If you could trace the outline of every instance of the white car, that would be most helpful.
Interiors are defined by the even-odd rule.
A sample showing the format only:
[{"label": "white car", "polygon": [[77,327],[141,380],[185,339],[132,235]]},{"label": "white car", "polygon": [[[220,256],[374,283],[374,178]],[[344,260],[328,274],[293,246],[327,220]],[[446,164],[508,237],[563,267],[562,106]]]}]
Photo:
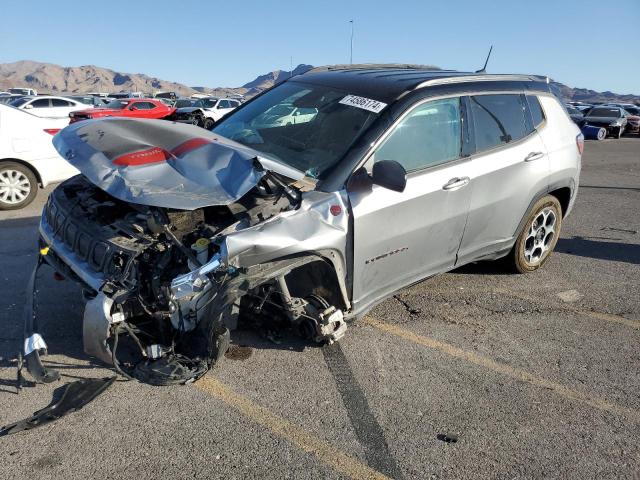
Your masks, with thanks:
[{"label": "white car", "polygon": [[241,102],[237,100],[228,98],[220,99],[211,97],[205,98],[183,98],[177,99],[173,106],[177,109],[173,117],[176,121],[198,125],[208,130],[212,128],[214,123],[228,113],[240,106]]},{"label": "white car", "polygon": [[34,89],[23,87],[20,88],[9,88],[8,91],[11,94],[35,96],[37,95],[37,91]]},{"label": "white car", "polygon": [[36,195],[39,186],[44,187],[51,183],[64,180],[80,173],[57,153],[52,143],[53,136],[61,129],[68,125],[68,119],[42,118],[25,111],[0,104],[0,210],[10,210],[22,208],[32,202]]},{"label": "white car", "polygon": [[85,103],[69,98],[54,96],[38,96],[36,97],[23,97],[10,103],[10,106],[24,110],[27,110],[34,115],[41,117],[64,118],[68,119],[71,112],[88,109]]},{"label": "white car", "polygon": [[271,128],[299,124],[310,122],[314,119],[318,112],[316,108],[297,107],[292,104],[279,104],[269,109],[255,119],[251,126],[265,128]]}]

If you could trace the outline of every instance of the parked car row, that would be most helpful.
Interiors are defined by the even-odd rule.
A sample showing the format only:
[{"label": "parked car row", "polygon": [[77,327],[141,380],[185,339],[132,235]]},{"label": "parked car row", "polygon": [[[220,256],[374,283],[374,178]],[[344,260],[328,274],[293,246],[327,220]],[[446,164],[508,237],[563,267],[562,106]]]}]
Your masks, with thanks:
[{"label": "parked car row", "polygon": [[143,98],[139,92],[104,94],[96,92],[84,95],[65,95],[55,96],[47,95],[35,96],[35,90],[19,88],[0,93],[0,102],[22,110],[28,110],[38,117],[69,118],[71,123],[81,120],[111,116],[141,118],[164,119],[197,125],[210,130],[216,121],[242,104],[239,99],[210,97],[200,94],[196,97],[186,98],[177,98],[173,92],[161,92],[159,98]]},{"label": "parked car row", "polygon": [[565,105],[567,112],[572,120],[581,128],[588,127],[596,127],[605,129],[606,135],[616,138],[621,138],[624,133],[640,133],[640,107],[631,104],[577,105],[569,103]]}]

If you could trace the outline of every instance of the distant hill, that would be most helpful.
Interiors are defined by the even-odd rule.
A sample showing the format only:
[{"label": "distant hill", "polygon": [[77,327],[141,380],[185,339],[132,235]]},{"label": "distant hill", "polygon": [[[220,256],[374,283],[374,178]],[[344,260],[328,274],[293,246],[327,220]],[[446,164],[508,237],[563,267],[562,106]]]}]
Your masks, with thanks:
[{"label": "distant hill", "polygon": [[0,89],[5,89],[11,87],[26,87],[35,88],[38,92],[47,93],[66,92],[70,93],[103,92],[138,91],[151,92],[159,90],[175,91],[182,95],[189,95],[197,92],[192,88],[179,83],[166,81],[140,74],[121,73],[108,69],[91,65],[75,67],[64,67],[53,64],[30,61],[21,61],[13,63],[0,64]]},{"label": "distant hill", "polygon": [[[64,67],[57,65],[26,60],[12,63],[0,64],[0,91],[12,87],[26,87],[35,88],[40,93],[56,93],[117,92],[140,91],[150,94],[158,90],[171,91],[186,96],[196,93],[203,93],[221,96],[233,94],[241,94],[249,98],[291,77],[306,72],[314,67],[302,63],[291,71],[276,70],[259,76],[240,87],[227,88],[210,86],[192,87],[180,83],[163,80],[143,74],[124,73],[92,65],[73,67]],[[640,96],[618,94],[607,91],[599,92],[582,88],[572,88],[557,82],[553,82],[566,101],[640,103]],[[426,66],[433,69],[438,67]]]},{"label": "distant hill", "polygon": [[291,71],[276,70],[266,74],[258,76],[256,79],[243,85],[243,88],[247,89],[246,95],[251,96],[261,92],[293,76],[305,73],[315,67],[311,65],[301,64]]}]

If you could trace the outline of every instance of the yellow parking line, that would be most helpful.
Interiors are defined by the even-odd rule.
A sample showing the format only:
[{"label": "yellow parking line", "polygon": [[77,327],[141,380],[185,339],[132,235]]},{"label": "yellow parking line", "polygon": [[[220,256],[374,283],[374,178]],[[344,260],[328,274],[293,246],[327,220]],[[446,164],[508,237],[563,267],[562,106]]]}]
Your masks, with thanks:
[{"label": "yellow parking line", "polygon": [[[559,308],[580,315],[586,316],[597,319],[620,324],[636,329],[640,329],[640,321],[633,320],[617,315],[582,309],[568,305],[559,305]],[[507,295],[535,303],[539,303],[539,299],[520,293],[505,289],[498,288],[493,290],[496,293]]]},{"label": "yellow parking line", "polygon": [[196,387],[225,403],[264,427],[308,453],[312,454],[337,471],[354,479],[381,479],[390,480],[386,476],[362,463],[358,460],[346,454],[322,440],[308,433],[303,429],[273,413],[234,391],[213,377],[206,376],[195,383]]},{"label": "yellow parking line", "polygon": [[414,333],[401,327],[377,320],[371,317],[367,316],[361,321],[376,328],[417,344],[434,349],[451,356],[488,369],[512,378],[529,383],[533,385],[551,390],[563,397],[584,403],[594,408],[613,413],[635,420],[640,422],[640,411],[624,407],[594,396],[582,393],[555,382],[546,379],[517,368],[500,363],[486,357],[458,348],[447,343]]}]

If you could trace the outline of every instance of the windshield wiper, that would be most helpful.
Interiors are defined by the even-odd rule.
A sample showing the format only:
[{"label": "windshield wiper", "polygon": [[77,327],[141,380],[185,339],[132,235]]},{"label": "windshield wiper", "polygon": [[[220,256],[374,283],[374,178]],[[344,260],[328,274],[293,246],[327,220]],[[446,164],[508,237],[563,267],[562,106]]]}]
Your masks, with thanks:
[{"label": "windshield wiper", "polygon": [[292,188],[280,179],[276,174],[269,170],[264,168],[260,161],[258,157],[256,156],[253,161],[254,163],[254,168],[261,172],[264,172],[265,176],[266,176],[280,187],[282,188],[285,194],[290,200],[296,204],[300,202],[301,197],[300,193],[296,189]]}]

